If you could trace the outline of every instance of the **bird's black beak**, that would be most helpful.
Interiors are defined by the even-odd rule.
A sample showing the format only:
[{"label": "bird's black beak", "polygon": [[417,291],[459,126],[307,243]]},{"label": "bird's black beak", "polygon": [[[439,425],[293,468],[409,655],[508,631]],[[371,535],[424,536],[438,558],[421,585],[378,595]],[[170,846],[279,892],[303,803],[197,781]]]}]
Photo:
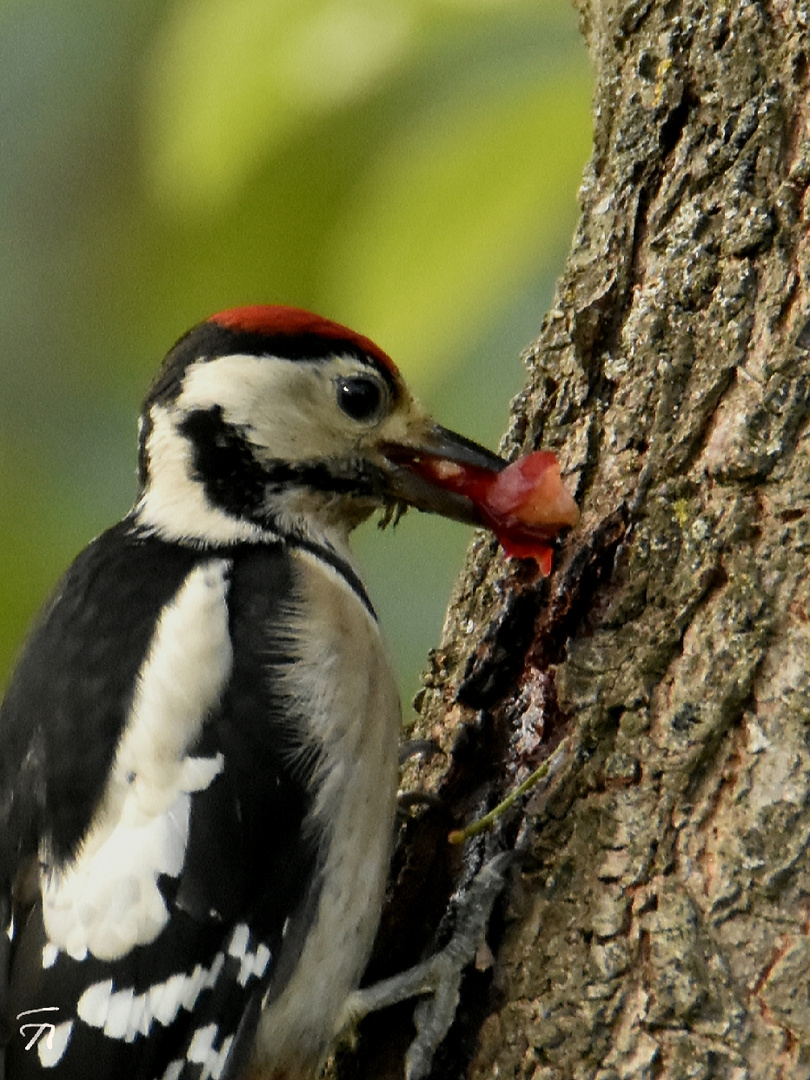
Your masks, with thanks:
[{"label": "bird's black beak", "polygon": [[467,523],[483,525],[494,532],[508,556],[535,560],[542,574],[550,573],[555,539],[562,530],[576,525],[579,519],[578,507],[562,479],[557,455],[550,451],[535,451],[508,465],[503,459],[465,438],[428,421],[417,435],[382,448],[389,467],[387,471],[387,494],[403,503]]},{"label": "bird's black beak", "polygon": [[[437,424],[425,428],[412,444],[390,444],[382,448],[383,455],[391,467],[388,477],[388,493],[396,500],[424,511],[434,513],[468,524],[480,525],[485,523],[469,491],[462,492],[461,487],[468,488],[474,478],[490,479],[508,465],[502,458],[472,441]],[[466,484],[457,483],[464,477]]]}]

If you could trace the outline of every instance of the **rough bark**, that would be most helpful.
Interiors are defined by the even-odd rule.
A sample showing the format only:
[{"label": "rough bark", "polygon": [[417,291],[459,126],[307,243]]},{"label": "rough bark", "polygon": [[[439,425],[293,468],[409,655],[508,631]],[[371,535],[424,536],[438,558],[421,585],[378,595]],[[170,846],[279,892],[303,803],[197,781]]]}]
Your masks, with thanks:
[{"label": "rough bark", "polygon": [[[528,359],[529,386],[515,405],[509,449],[556,448],[583,509],[582,523],[564,544],[551,579],[539,580],[479,536],[460,580],[421,703],[421,732],[439,740],[446,753],[415,774],[441,801],[411,819],[403,833],[376,971],[397,969],[430,944],[422,927],[438,923],[450,892],[491,850],[517,846],[521,851],[490,932],[491,953],[466,980],[458,1021],[436,1060],[436,1077],[516,1077],[534,1080],[810,1077],[810,582],[806,568],[810,474],[810,245],[806,196],[810,174],[809,6],[800,2],[578,0],[595,73],[594,149],[581,192],[582,217],[552,310]],[[560,745],[563,762],[556,775],[463,854],[446,843],[447,831],[489,806]],[[411,1010],[408,1006],[367,1024],[344,1076],[399,1076]]]}]

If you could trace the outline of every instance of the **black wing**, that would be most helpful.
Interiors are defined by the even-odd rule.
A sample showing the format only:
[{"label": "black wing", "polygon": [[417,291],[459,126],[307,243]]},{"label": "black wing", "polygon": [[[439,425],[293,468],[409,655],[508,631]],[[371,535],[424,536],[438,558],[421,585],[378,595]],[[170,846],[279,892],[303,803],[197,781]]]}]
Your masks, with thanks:
[{"label": "black wing", "polygon": [[161,608],[170,600],[199,557],[193,551],[131,534],[122,522],[101,536],[80,554],[58,586],[25,644],[0,711],[0,879],[7,881],[27,855],[36,854],[41,833],[46,828],[57,860],[72,854],[84,834],[103,789],[132,698],[136,676],[142,664]]},{"label": "black wing", "polygon": [[[205,721],[192,754],[222,760],[221,772],[206,787],[191,794],[187,842],[180,872],[161,876],[158,885],[170,917],[158,936],[113,959],[75,958],[47,943],[40,898],[19,913],[11,959],[7,1080],[26,1080],[46,1073],[56,1078],[126,1076],[135,1080],[232,1075],[249,1048],[261,1004],[290,962],[278,962],[300,937],[313,903],[317,853],[300,830],[312,794],[280,718],[290,705],[279,697],[272,676],[277,666],[289,662],[281,614],[295,602],[287,557],[280,547],[247,547],[203,555],[149,540],[119,536],[127,555],[91,548],[77,561],[39,626],[20,665],[4,709],[2,733],[14,750],[19,768],[28,757],[45,798],[38,799],[36,785],[25,795],[17,783],[5,817],[13,826],[4,853],[6,882],[21,868],[54,817],[54,845],[59,852],[73,851],[86,829],[103,788],[132,697],[132,686],[145,657],[158,612],[198,563],[216,556],[231,565],[228,613],[234,667],[218,708]],[[53,763],[51,753],[78,745],[88,746],[89,764]],[[57,658],[58,674],[48,687],[34,659],[45,650]],[[84,653],[68,630],[94,632],[96,647]],[[32,715],[46,720],[25,736]],[[12,781],[14,769],[4,764],[4,782]],[[23,712],[32,699],[41,712]]]}]

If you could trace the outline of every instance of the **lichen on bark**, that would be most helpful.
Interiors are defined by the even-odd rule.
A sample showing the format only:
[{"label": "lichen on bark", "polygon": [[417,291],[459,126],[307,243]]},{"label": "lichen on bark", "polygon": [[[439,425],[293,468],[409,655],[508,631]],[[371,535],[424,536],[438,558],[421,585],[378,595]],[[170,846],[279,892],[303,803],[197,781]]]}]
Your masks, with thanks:
[{"label": "lichen on bark", "polygon": [[[479,535],[457,588],[421,702],[420,733],[436,739],[447,753],[419,772],[418,782],[436,791],[442,803],[409,824],[399,851],[381,951],[392,968],[426,941],[408,907],[439,912],[464,863],[444,842],[445,833],[502,795],[566,738],[566,767],[488,842],[523,850],[490,941],[495,961],[468,989],[455,1040],[436,1066],[435,1076],[540,1080],[810,1077],[810,588],[806,566],[810,531],[810,249],[807,192],[810,175],[810,9],[804,2],[578,1],[594,69],[594,149],[581,190],[582,217],[554,304],[528,357],[528,387],[515,403],[508,451],[555,448],[582,507],[582,522],[560,551],[552,578],[542,582]],[[356,1075],[399,1075],[378,1058]]]}]

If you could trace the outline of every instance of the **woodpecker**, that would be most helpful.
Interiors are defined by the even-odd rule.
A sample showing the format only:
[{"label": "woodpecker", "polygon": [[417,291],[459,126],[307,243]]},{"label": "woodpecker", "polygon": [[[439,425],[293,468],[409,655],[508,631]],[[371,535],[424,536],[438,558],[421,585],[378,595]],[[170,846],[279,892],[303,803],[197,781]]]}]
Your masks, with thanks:
[{"label": "woodpecker", "polygon": [[365,336],[297,308],[255,306],[223,311],[192,329],[173,346],[145,400],[139,423],[138,492],[132,511],[79,554],[42,612],[22,652],[0,711],[0,1004],[7,1080],[108,1080],[303,1080],[317,1072],[339,1029],[344,1004],[363,974],[378,923],[393,833],[400,711],[397,687],[375,612],[346,543],[352,529],[378,508],[412,506],[470,523],[481,520],[471,499],[441,482],[444,473],[498,474],[506,464],[497,455],[437,425],[411,396],[392,360]]}]

